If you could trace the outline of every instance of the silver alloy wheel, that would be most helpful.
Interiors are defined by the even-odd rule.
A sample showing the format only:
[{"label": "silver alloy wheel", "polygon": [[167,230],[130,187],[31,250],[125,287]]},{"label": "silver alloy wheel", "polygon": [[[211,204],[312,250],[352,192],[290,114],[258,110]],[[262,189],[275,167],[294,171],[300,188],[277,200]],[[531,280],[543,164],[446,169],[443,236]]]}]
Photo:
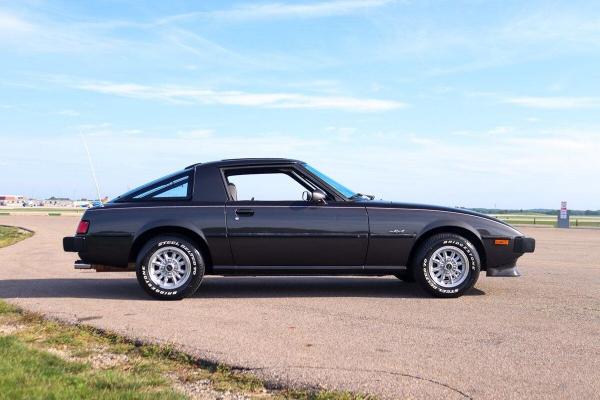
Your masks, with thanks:
[{"label": "silver alloy wheel", "polygon": [[454,246],[443,246],[435,251],[431,256],[428,263],[428,268],[429,274],[436,284],[445,288],[453,288],[458,286],[464,282],[469,273],[468,257],[462,249]]},{"label": "silver alloy wheel", "polygon": [[191,272],[191,262],[189,256],[179,248],[170,246],[159,249],[152,254],[149,261],[148,269],[149,277],[153,283],[162,289],[171,290],[178,288],[186,282]]}]

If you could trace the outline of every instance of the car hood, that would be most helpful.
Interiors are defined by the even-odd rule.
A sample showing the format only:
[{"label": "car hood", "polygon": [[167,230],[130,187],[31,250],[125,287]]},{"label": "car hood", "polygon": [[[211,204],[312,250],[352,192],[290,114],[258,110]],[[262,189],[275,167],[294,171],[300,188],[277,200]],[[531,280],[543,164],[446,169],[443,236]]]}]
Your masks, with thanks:
[{"label": "car hood", "polygon": [[361,201],[365,206],[375,208],[388,208],[409,209],[426,210],[450,212],[475,216],[494,221],[507,226],[511,226],[509,224],[491,216],[467,209],[424,204],[414,203],[408,203],[378,200],[365,200]]}]

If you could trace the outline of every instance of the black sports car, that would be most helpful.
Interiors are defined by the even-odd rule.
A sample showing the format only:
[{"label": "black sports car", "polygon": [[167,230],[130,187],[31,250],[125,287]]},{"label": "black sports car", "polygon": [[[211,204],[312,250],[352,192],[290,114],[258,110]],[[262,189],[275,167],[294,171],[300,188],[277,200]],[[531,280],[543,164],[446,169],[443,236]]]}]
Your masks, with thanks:
[{"label": "black sports car", "polygon": [[76,236],[63,238],[64,251],[78,252],[81,260],[75,262],[75,268],[103,270],[136,270],[139,283],[149,294],[160,299],[180,299],[193,294],[198,288],[204,275],[300,275],[304,274],[345,275],[393,275],[405,281],[415,281],[431,294],[441,297],[458,297],[475,284],[481,271],[487,271],[487,276],[519,276],[515,262],[524,252],[534,252],[535,242],[507,224],[491,217],[462,209],[381,201],[348,189],[304,162],[286,159],[233,159],[194,165],[125,193],[104,206],[87,210],[80,221]]}]

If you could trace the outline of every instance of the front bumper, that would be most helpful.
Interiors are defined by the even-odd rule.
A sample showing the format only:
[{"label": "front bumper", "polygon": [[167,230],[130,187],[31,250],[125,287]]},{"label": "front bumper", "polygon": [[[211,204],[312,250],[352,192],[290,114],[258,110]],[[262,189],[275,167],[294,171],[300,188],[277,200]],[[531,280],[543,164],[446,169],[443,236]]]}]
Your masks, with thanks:
[{"label": "front bumper", "polygon": [[63,248],[65,252],[77,252],[77,253],[85,251],[86,244],[85,237],[73,236],[75,237],[63,237]]},{"label": "front bumper", "polygon": [[74,269],[81,270],[88,270],[93,268],[93,266],[92,265],[81,260],[78,260],[74,262]]},{"label": "front bumper", "polygon": [[487,267],[486,274],[487,277],[518,277],[522,274],[517,270],[516,262],[511,264],[494,267]]},{"label": "front bumper", "polygon": [[530,253],[535,251],[535,239],[530,237],[518,237],[514,239],[513,252],[518,253]]},{"label": "front bumper", "polygon": [[[516,266],[516,262],[519,257],[525,253],[531,253],[535,251],[535,239],[528,237],[517,237],[512,240],[512,249],[508,248],[501,250],[501,246],[491,246],[490,252],[488,255],[488,263],[492,258],[493,262],[486,268],[487,276],[490,277],[519,277],[521,275]],[[494,238],[489,243],[494,243]]]}]

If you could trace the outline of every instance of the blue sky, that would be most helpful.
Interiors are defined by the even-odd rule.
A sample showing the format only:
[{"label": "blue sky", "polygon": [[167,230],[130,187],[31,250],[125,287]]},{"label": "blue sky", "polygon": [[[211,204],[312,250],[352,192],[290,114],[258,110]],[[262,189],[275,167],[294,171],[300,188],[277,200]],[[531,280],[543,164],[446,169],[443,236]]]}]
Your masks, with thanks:
[{"label": "blue sky", "polygon": [[162,1],[89,1],[0,1],[0,192],[37,196],[95,197],[81,136],[85,136],[95,163],[102,193],[111,196],[192,163],[232,157],[290,157],[306,160],[353,189],[387,199],[468,207],[555,208],[565,199],[573,209],[600,209],[600,1],[441,1],[345,0],[288,2]]}]

